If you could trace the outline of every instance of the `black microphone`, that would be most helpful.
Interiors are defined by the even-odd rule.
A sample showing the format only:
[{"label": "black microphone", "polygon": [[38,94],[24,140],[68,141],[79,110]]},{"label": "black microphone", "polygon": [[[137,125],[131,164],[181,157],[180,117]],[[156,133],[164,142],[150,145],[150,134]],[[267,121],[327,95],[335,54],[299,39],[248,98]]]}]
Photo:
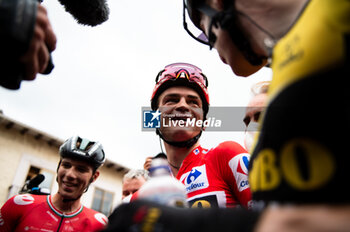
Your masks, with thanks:
[{"label": "black microphone", "polygon": [[27,185],[27,188],[30,189],[35,188],[33,187],[38,187],[41,182],[42,184],[43,180],[44,182],[45,176],[41,174],[39,174],[36,176],[32,179],[31,179]]},{"label": "black microphone", "polygon": [[104,22],[108,20],[109,14],[109,9],[106,3],[106,0],[58,0],[65,8],[65,10],[73,16],[77,21],[79,23],[84,25],[95,26]]}]

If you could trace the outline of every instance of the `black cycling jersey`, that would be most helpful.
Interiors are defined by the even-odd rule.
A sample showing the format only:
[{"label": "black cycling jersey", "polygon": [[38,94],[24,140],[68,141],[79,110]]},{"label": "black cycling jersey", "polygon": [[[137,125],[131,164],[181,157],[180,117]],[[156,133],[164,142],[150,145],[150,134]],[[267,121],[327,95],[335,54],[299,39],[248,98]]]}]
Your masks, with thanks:
[{"label": "black cycling jersey", "polygon": [[260,135],[251,158],[249,178],[254,201],[289,203],[349,203],[350,190],[346,186],[349,175],[347,168],[350,160],[346,147],[350,125],[350,107],[348,102],[350,93],[348,85],[350,57],[350,1],[346,0],[333,1],[329,0],[311,0],[291,29],[274,47],[272,62],[273,76],[269,91],[268,107],[263,115]]}]

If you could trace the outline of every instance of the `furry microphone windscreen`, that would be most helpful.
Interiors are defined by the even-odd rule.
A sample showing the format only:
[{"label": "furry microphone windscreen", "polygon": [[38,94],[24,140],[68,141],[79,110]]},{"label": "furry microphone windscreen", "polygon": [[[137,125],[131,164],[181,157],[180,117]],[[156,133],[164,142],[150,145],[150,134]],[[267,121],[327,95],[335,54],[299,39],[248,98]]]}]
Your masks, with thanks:
[{"label": "furry microphone windscreen", "polygon": [[109,13],[109,9],[107,5],[106,0],[59,0],[60,3],[64,6],[66,11],[70,13],[77,21],[80,24],[92,26],[95,26],[100,24],[108,20]]}]

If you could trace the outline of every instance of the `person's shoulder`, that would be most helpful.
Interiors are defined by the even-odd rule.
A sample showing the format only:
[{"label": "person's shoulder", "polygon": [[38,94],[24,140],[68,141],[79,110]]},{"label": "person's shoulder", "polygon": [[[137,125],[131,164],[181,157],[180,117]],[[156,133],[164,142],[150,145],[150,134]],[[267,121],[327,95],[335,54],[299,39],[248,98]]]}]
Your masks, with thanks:
[{"label": "person's shoulder", "polygon": [[47,195],[42,195],[24,194],[18,194],[20,195],[16,195],[9,199],[8,201],[13,203],[14,205],[25,206],[29,205],[36,204],[43,202],[46,200]]},{"label": "person's shoulder", "polygon": [[39,205],[43,204],[44,201],[46,196],[42,196],[27,194],[20,194],[12,197],[8,200],[5,203],[2,207],[1,210],[5,211],[12,214],[19,215],[24,213],[33,209]]},{"label": "person's shoulder", "polygon": [[234,141],[224,141],[214,148],[213,149],[214,152],[218,152],[223,153],[221,152],[227,153],[231,153],[233,152],[238,154],[241,153],[247,153],[247,151],[238,143]]},{"label": "person's shoulder", "polygon": [[85,207],[84,206],[83,211],[86,217],[88,217],[94,224],[102,226],[106,226],[108,223],[108,218],[103,214],[95,210],[91,209],[87,207]]},{"label": "person's shoulder", "polygon": [[243,148],[240,144],[234,141],[224,141],[215,147],[210,150],[209,150],[207,158],[211,160],[216,160],[222,162],[228,161],[237,156],[244,154],[248,156],[249,156],[247,150]]}]

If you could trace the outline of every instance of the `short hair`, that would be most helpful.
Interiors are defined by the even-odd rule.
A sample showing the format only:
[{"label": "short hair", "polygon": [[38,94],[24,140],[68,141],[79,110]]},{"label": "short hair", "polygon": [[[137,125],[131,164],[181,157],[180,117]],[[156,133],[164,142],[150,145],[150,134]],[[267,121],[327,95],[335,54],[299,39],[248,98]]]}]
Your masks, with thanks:
[{"label": "short hair", "polygon": [[127,179],[137,179],[141,177],[142,177],[146,180],[150,179],[149,178],[149,172],[147,170],[141,169],[131,169],[130,171],[125,174],[123,178],[123,182]]}]

